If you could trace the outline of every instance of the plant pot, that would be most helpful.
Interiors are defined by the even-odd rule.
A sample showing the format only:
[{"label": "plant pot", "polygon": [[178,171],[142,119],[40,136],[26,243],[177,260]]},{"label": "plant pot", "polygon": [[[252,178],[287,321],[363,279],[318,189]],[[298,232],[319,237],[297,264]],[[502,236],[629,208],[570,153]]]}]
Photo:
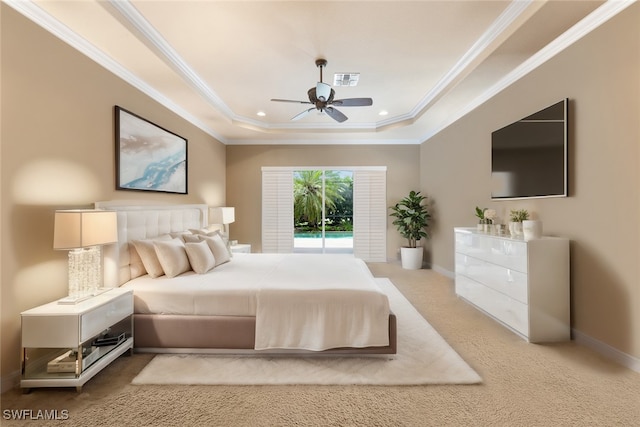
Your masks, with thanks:
[{"label": "plant pot", "polygon": [[401,262],[403,268],[413,270],[422,268],[423,255],[424,251],[422,247],[411,248],[409,247],[401,247]]},{"label": "plant pot", "polygon": [[522,222],[510,222],[509,225],[509,231],[511,236],[513,237],[517,237],[522,236],[523,232]]},{"label": "plant pot", "polygon": [[538,220],[526,220],[522,222],[522,227],[525,241],[526,240],[538,239],[542,237],[542,222]]}]

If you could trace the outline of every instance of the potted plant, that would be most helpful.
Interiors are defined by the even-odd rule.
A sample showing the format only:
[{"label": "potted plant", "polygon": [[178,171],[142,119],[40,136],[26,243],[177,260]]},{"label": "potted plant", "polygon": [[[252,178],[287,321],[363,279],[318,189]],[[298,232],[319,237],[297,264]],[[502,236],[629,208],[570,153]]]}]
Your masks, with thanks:
[{"label": "potted plant", "polygon": [[496,211],[493,209],[488,209],[486,208],[482,209],[476,206],[475,211],[475,215],[479,218],[479,222],[477,227],[477,231],[482,232],[488,232],[492,231],[493,222],[496,218]]},{"label": "potted plant", "polygon": [[521,236],[523,233],[522,222],[529,219],[529,212],[525,209],[521,209],[517,210],[510,210],[510,216],[509,231],[512,236]]},{"label": "potted plant", "polygon": [[477,231],[481,232],[484,231],[484,225],[486,224],[486,220],[484,214],[484,213],[486,209],[482,209],[476,206],[475,209],[475,216],[478,217],[479,221],[477,227]]},{"label": "potted plant", "polygon": [[394,218],[393,224],[401,235],[408,240],[408,246],[401,247],[401,259],[403,268],[410,269],[422,269],[423,249],[416,244],[420,239],[429,237],[426,231],[428,226],[428,222],[431,217],[427,207],[421,203],[428,197],[420,195],[421,192],[411,191],[408,196],[404,198],[390,208],[393,212],[389,215]]}]

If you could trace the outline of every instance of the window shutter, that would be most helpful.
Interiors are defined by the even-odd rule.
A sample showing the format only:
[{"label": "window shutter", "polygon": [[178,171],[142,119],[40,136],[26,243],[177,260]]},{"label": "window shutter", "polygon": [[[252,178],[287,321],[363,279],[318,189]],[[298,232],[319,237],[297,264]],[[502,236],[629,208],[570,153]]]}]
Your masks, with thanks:
[{"label": "window shutter", "polygon": [[293,171],[289,170],[262,168],[262,253],[292,253],[294,241],[293,212]]},{"label": "window shutter", "polygon": [[355,256],[369,262],[386,262],[386,227],[387,217],[386,194],[386,170],[355,170],[354,175],[354,185],[353,204],[354,222],[353,231]]}]

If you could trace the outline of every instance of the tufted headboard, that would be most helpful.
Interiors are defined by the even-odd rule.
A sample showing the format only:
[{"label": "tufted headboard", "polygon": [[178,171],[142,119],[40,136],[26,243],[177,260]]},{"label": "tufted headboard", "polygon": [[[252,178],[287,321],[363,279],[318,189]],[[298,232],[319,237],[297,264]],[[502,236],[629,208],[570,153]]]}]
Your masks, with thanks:
[{"label": "tufted headboard", "polygon": [[208,226],[208,206],[203,204],[173,205],[148,205],[123,201],[104,201],[95,203],[95,209],[117,211],[118,233],[118,244],[108,245],[103,248],[104,260],[104,287],[117,287],[131,279],[130,265],[129,241],[150,238],[169,233],[184,231],[190,229],[200,229]]}]

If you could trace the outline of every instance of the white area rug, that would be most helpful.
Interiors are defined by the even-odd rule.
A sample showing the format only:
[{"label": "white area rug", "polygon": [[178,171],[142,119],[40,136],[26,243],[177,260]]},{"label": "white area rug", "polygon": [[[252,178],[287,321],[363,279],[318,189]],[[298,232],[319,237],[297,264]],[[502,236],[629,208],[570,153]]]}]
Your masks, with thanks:
[{"label": "white area rug", "polygon": [[350,384],[385,385],[462,384],[474,384],[482,381],[478,374],[455,352],[388,279],[377,279],[379,287],[389,296],[391,308],[397,317],[398,333],[398,353],[391,358],[369,357],[305,357],[229,356],[194,354],[182,355],[158,355],[133,379],[132,384],[227,385],[307,384],[345,385]]}]

